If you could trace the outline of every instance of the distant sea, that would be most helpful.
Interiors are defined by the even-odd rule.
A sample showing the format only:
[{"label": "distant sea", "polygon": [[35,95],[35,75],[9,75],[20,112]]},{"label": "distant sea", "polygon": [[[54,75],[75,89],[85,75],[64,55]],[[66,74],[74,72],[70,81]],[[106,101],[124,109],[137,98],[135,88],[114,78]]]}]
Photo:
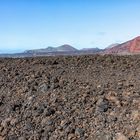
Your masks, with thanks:
[{"label": "distant sea", "polygon": [[20,53],[25,51],[23,50],[12,50],[8,49],[2,50],[0,48],[0,54],[7,54]]}]

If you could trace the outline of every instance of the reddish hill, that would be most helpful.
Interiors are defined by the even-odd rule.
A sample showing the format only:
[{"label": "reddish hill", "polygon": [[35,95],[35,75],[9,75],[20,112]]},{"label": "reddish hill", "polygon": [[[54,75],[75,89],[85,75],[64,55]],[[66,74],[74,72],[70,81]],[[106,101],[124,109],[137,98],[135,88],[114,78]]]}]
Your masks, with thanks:
[{"label": "reddish hill", "polygon": [[140,53],[140,36],[138,37],[137,37],[131,40],[116,46],[113,46],[115,47],[104,49],[106,50],[102,53],[109,54],[127,54]]}]

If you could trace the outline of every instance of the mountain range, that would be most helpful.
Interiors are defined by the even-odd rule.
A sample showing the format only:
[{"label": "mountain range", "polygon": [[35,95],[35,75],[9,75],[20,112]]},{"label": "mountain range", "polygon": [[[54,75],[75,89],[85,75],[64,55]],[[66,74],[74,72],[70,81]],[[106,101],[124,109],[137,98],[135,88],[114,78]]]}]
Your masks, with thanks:
[{"label": "mountain range", "polygon": [[78,51],[78,50],[70,45],[66,44],[63,45],[58,47],[52,47],[50,46],[44,49],[28,50],[24,52],[27,53],[43,53],[48,52],[46,53],[53,52],[73,52]]},{"label": "mountain range", "polygon": [[81,54],[87,53],[85,54],[89,53],[93,53],[106,54],[139,54],[140,52],[140,36],[137,37],[131,40],[125,42],[121,44],[116,43],[114,44],[109,45],[109,46],[104,49],[94,48],[84,48],[80,50],[77,49],[67,44],[57,47],[48,47],[44,49],[30,50],[26,51],[26,53],[69,53],[67,52],[72,53],[83,53]]},{"label": "mountain range", "polygon": [[39,49],[27,50],[22,53],[10,54],[0,54],[0,57],[25,57],[42,56],[48,56],[65,55],[78,55],[95,54],[112,54],[123,55],[136,54],[140,54],[140,36],[137,37],[131,40],[125,42],[121,44],[115,43],[110,45],[104,49],[96,48],[84,48],[79,50],[70,45],[66,44],[62,45],[63,46],[53,47],[49,46],[49,47],[43,49]]},{"label": "mountain range", "polygon": [[70,45],[66,44],[58,47],[50,47],[50,46],[44,49],[37,49],[31,50],[27,50],[23,53],[50,53],[55,52],[53,53],[62,52],[60,53],[65,52],[98,52],[102,50],[98,48],[84,48],[80,50],[77,49]]}]

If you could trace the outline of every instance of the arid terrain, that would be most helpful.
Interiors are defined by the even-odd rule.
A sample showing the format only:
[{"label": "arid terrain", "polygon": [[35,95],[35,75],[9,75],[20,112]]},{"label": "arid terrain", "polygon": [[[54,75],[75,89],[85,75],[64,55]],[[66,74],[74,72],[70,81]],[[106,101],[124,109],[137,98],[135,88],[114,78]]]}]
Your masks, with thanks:
[{"label": "arid terrain", "polygon": [[27,58],[18,58],[14,59],[8,58],[1,58],[0,61],[0,140],[140,140],[140,55],[128,56],[118,56],[106,55],[102,56],[98,55],[91,55],[89,56],[73,56],[49,57]]}]

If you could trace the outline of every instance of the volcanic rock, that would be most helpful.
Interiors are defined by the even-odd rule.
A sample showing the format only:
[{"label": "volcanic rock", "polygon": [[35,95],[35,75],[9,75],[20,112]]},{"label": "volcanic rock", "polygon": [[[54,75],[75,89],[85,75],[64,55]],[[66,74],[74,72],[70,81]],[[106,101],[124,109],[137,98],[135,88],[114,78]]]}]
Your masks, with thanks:
[{"label": "volcanic rock", "polygon": [[15,58],[17,59],[6,58],[0,59],[0,140],[30,140],[34,139],[39,140],[115,140],[140,140],[140,87],[139,89],[140,81],[140,56],[138,55],[131,56],[99,55],[89,55],[87,56],[75,56],[47,57],[25,58]]}]

